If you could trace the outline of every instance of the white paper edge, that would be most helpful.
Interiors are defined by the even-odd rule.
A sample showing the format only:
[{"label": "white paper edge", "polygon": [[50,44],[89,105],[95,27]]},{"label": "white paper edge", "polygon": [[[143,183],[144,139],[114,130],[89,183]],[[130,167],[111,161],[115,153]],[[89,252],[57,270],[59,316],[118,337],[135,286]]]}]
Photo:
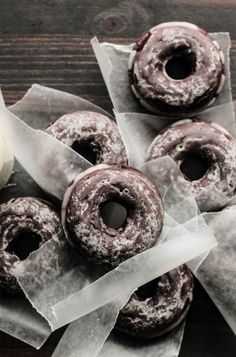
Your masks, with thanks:
[{"label": "white paper edge", "polygon": [[[85,288],[53,306],[52,310],[55,315],[56,320],[53,328],[56,329],[83,316],[108,303],[121,295],[119,289],[121,280],[124,281],[123,289],[122,293],[130,293],[140,286],[153,279],[164,274],[169,271],[191,260],[216,246],[217,242],[211,230],[207,228],[198,232],[184,235],[180,237],[170,240],[137,255],[129,259],[122,263],[115,269],[106,274]],[[111,282],[116,275],[120,276],[119,283],[107,292],[104,287]],[[132,286],[130,283],[134,274],[140,277],[139,282]],[[147,261],[146,256],[148,253],[148,266],[143,266],[142,261]],[[148,280],[142,277],[148,273],[149,278]],[[130,271],[129,265],[137,268]],[[124,287],[126,282],[129,281],[128,287]],[[96,290],[96,296],[93,295]],[[139,263],[137,267],[137,262]]]}]

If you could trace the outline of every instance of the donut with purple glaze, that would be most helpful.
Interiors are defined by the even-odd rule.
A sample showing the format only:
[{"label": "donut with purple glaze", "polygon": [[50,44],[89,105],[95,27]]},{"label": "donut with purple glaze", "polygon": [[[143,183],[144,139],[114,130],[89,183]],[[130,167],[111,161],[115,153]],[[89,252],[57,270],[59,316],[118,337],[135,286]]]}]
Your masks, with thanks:
[{"label": "donut with purple glaze", "polygon": [[188,185],[196,199],[200,209],[203,211],[215,210],[224,206],[231,197],[233,197],[236,191],[236,140],[222,127],[216,123],[187,119],[178,121],[164,129],[153,141],[148,150],[146,161],[150,161],[163,156],[168,155],[175,161],[180,170],[184,174],[186,184]]},{"label": "donut with purple glaze", "polygon": [[141,36],[135,44],[130,56],[129,63],[129,75],[131,87],[134,94],[145,108],[153,113],[160,114],[167,116],[181,116],[198,112],[205,107],[211,105],[222,90],[225,81],[224,66],[224,56],[218,43],[210,37],[210,35],[202,29],[193,24],[182,22],[166,22],[152,28]]},{"label": "donut with purple glaze", "polygon": [[186,266],[183,265],[146,284],[135,291],[132,295],[129,301],[121,310],[118,317],[116,325],[116,329],[128,335],[140,338],[153,338],[167,333],[181,323],[186,316],[190,306],[193,296],[193,279],[192,275]]},{"label": "donut with purple glaze", "polygon": [[63,230],[60,221],[60,217],[53,207],[48,202],[31,197],[23,197],[14,199],[0,205],[0,287],[11,293],[17,293],[21,291],[20,287],[13,273],[14,268],[22,261],[25,260],[32,251],[36,250],[46,242],[51,239],[60,239],[63,235]]},{"label": "donut with purple glaze", "polygon": [[110,164],[118,164],[123,165],[127,164],[126,151],[116,123],[109,118],[96,112],[86,111],[79,111],[67,114],[66,114],[59,118],[56,122],[46,129],[47,133],[61,141],[68,146],[72,148],[87,159],[93,164],[95,165],[103,163]]},{"label": "donut with purple glaze", "polygon": [[[163,224],[163,218],[164,212],[161,198],[154,185],[144,174],[132,168],[103,165],[99,165],[85,171],[79,175],[65,193],[62,208],[62,220],[67,237],[70,243],[76,248],[89,260],[97,264],[104,264],[110,266],[115,266],[119,264],[123,261],[153,246],[161,232]],[[112,202],[116,202],[122,205],[126,209],[127,213],[126,217],[122,225],[114,228],[108,225],[102,216],[102,210],[105,205]]]}]

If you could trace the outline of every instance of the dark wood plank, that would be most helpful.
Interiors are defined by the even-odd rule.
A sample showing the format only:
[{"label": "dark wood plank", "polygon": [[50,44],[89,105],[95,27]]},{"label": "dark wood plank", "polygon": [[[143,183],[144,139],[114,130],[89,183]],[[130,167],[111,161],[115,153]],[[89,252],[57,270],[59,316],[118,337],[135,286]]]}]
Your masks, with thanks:
[{"label": "dark wood plank", "polygon": [[235,17],[235,0],[202,0],[198,1],[190,0],[122,0],[102,0],[98,1],[90,0],[10,0],[0,0],[0,20],[1,32],[7,34],[32,34],[36,33],[86,35],[94,33],[99,34],[112,35],[117,34],[123,37],[133,36],[160,22],[174,20],[181,20],[194,22],[210,31],[230,31],[233,37],[236,38]]},{"label": "dark wood plank", "polygon": [[[52,35],[34,35],[28,36],[4,35],[0,37],[0,80],[7,105],[11,105],[21,98],[28,88],[34,83],[38,83],[79,95],[99,105],[105,109],[111,112],[112,106],[105,86],[90,44],[90,36]],[[236,97],[236,40],[232,40],[231,59],[232,87],[233,93]],[[112,42],[126,44],[134,41],[135,37],[126,38],[102,36],[101,39]]]}]

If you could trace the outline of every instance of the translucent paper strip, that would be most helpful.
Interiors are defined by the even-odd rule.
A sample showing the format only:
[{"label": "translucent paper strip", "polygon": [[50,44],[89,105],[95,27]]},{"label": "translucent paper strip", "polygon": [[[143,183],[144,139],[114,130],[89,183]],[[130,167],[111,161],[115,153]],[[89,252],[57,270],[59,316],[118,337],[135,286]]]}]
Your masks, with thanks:
[{"label": "translucent paper strip", "polygon": [[43,190],[61,200],[66,189],[78,172],[82,171],[92,166],[89,162],[70,148],[65,145],[61,142],[42,131],[33,129],[4,107],[0,107],[0,124],[3,128],[8,142],[16,158],[34,180]]},{"label": "translucent paper strip", "polygon": [[23,294],[18,296],[6,294],[3,290],[0,289],[0,330],[16,338],[21,340],[37,349],[39,349],[49,336],[51,333],[50,327],[44,318],[35,311],[30,303]]},{"label": "translucent paper strip", "polygon": [[[12,171],[14,164],[14,157],[12,153],[9,148],[9,145],[8,145],[1,127],[0,136],[0,190],[6,184],[12,172]],[[5,106],[5,103],[0,89],[0,106]]]},{"label": "translucent paper strip", "polygon": [[12,172],[13,167],[14,163],[14,158],[10,150],[3,133],[0,130],[0,190],[6,184]]},{"label": "translucent paper strip", "polygon": [[[66,356],[71,357],[79,355],[90,357],[94,357],[98,354],[110,332],[114,326],[120,309],[125,303],[128,297],[124,295],[124,300],[123,299],[113,301],[110,303],[71,323],[64,334],[55,351],[52,357],[62,357]],[[170,338],[164,340],[161,338],[157,340],[150,347],[148,353],[152,353],[152,351],[160,348],[162,352],[166,351],[166,355],[163,354],[162,357],[169,357],[168,350],[173,351],[173,357],[177,357],[181,344],[184,327],[183,323],[180,328],[182,333],[179,332],[179,330],[170,335]],[[166,215],[165,224],[162,233],[162,240],[166,240],[167,232],[177,226],[177,223],[170,217]],[[116,347],[114,347],[114,353],[116,353]],[[132,346],[132,341],[129,342]]]},{"label": "translucent paper strip", "polygon": [[74,357],[80,356],[87,357],[95,357],[97,356],[115,324],[119,311],[128,300],[130,296],[125,296],[121,299],[117,299],[110,303],[96,310],[74,322],[70,324],[63,336],[52,356],[53,357],[65,357],[63,356]]},{"label": "translucent paper strip", "polygon": [[133,257],[120,264],[117,268],[109,272],[96,281],[77,293],[74,294],[61,302],[57,303],[53,308],[57,321],[54,327],[58,328],[83,316],[110,302],[125,292],[130,293],[147,282],[152,280],[157,277],[162,275],[180,265],[213,248],[216,244],[214,236],[210,230],[206,228],[203,230],[192,234],[188,234],[178,237],[174,236],[172,239]]},{"label": "translucent paper strip", "polygon": [[218,242],[218,246],[212,250],[197,270],[195,274],[214,302],[235,334],[236,334],[236,255],[236,206],[230,206],[217,213],[210,213],[204,215],[207,222],[214,232]]},{"label": "translucent paper strip", "polygon": [[[126,45],[118,45],[111,43],[99,43],[97,38],[92,38],[91,43],[99,65],[111,99],[114,107],[116,111],[121,113],[128,112],[142,113],[146,112],[133,95],[131,91],[128,76],[128,61],[133,45],[134,44]],[[210,33],[211,37],[219,43],[225,58],[225,71],[226,79],[224,87],[221,93],[215,101],[214,106],[227,103],[232,101],[232,98],[230,82],[229,57],[229,51],[231,44],[230,38],[228,33]]]},{"label": "translucent paper strip", "polygon": [[[86,357],[96,357],[98,353],[101,349],[105,341],[115,324],[119,311],[128,299],[128,297],[124,295],[124,299],[117,299],[111,302],[75,321],[70,324],[60,341],[52,357],[64,357],[65,355],[69,357],[75,357],[78,355],[82,355]],[[148,353],[152,353],[152,350],[160,347],[162,352],[166,351],[167,355],[162,355],[162,357],[169,357],[168,351],[173,349],[173,357],[177,357],[181,344],[184,327],[183,323],[180,328],[182,332],[176,331],[170,335],[170,338],[164,340],[161,338],[154,342],[150,348]],[[166,215],[165,224],[162,233],[160,241],[165,240],[169,230],[177,226],[177,223],[170,217]],[[118,348],[114,346],[114,354]]]},{"label": "translucent paper strip", "polygon": [[61,116],[67,113],[74,112],[80,110],[85,110],[97,112],[104,115],[111,116],[106,111],[92,103],[80,97],[64,92],[37,84],[33,84],[32,86],[21,100],[8,108],[11,112],[35,129],[44,129],[55,121]]},{"label": "translucent paper strip", "polygon": [[[30,303],[23,294],[14,295],[10,295],[0,288],[0,330],[31,345],[37,349],[39,349],[51,333],[51,329],[45,319],[37,313]],[[1,185],[5,184],[7,179],[9,176],[13,167],[14,161],[13,157],[7,146],[4,136],[0,133],[1,154],[1,159],[5,161],[2,168],[0,181]],[[7,185],[4,191],[1,192],[1,198],[7,197]],[[4,100],[0,92],[0,102],[2,106],[5,106]]]},{"label": "translucent paper strip", "polygon": [[99,357],[139,357],[178,357],[183,337],[184,329],[184,323],[179,326],[169,334],[161,338],[149,341],[137,340],[133,340],[127,337],[121,336],[113,332],[107,340],[98,356]]},{"label": "translucent paper strip", "polygon": [[[51,333],[51,329],[47,321],[43,318],[40,310],[44,311],[46,316],[47,297],[55,300],[57,294],[56,290],[50,289],[46,290],[48,285],[44,288],[43,292],[47,291],[49,295],[45,296],[41,295],[38,300],[41,304],[35,306],[40,312],[39,315],[23,294],[12,296],[0,290],[0,329],[5,332],[31,345],[36,348],[40,348]],[[80,110],[90,110],[106,114],[102,109],[78,97],[52,89],[37,85],[33,85],[24,98],[11,107],[11,111],[22,119],[28,124],[36,129],[44,129],[57,119],[62,115],[71,111]],[[49,272],[50,268],[54,269],[54,276],[59,277],[63,268],[66,274],[71,275],[71,282],[75,281],[77,291],[78,287],[78,280],[73,278],[71,271],[78,263],[78,258],[74,250],[65,243],[65,249],[61,246],[56,246],[55,242],[49,242],[44,248],[45,259],[51,259],[51,264],[48,265],[49,270],[43,270],[42,267],[46,265],[46,261],[41,261],[41,268],[37,264],[30,266],[29,262],[33,257],[29,257],[26,263],[28,270],[26,276],[26,280],[35,282],[32,287],[29,283],[29,296],[32,292],[32,298],[31,302],[34,304],[35,296],[40,290],[38,285],[41,279],[42,284],[46,281],[45,277]],[[51,158],[51,151],[47,151],[51,146],[46,144],[50,141],[42,133],[43,143],[47,146],[37,146],[42,144],[37,133],[32,135],[32,130],[22,122],[2,109],[4,115],[0,118],[2,130],[4,121],[9,135],[13,137],[12,143],[21,157],[23,149],[26,156],[35,154],[35,162],[32,161],[33,170],[36,163],[41,165],[40,161],[44,158]],[[14,170],[14,174],[11,179],[10,185],[5,188],[1,195],[1,202],[20,195],[31,195],[45,199],[45,196],[20,165],[16,161]],[[50,183],[51,178],[46,181],[46,187],[42,187],[47,191],[56,190],[55,196],[60,197],[60,192],[54,187],[58,181],[57,176],[52,185],[48,188],[47,184]],[[37,174],[40,178],[39,184],[43,185],[45,174],[47,170],[49,162],[42,169],[42,173],[38,170]],[[58,179],[61,179],[60,184],[65,184],[71,178],[64,176]],[[2,106],[4,106],[4,100],[0,94],[0,101]],[[55,258],[53,255],[57,249],[60,254]],[[22,160],[23,165],[28,163],[23,155]],[[81,277],[80,284],[85,280],[81,273]],[[58,146],[54,142],[54,148],[57,152]],[[13,132],[11,132],[11,123],[14,123]],[[73,284],[70,284],[71,291],[73,291]],[[35,273],[34,268],[38,271],[39,275]],[[36,141],[32,140],[36,134]],[[63,296],[63,288],[60,296],[59,297]],[[38,259],[38,263],[40,260],[40,251]],[[30,290],[35,286],[35,290]],[[29,170],[31,174],[31,166]],[[33,151],[31,151],[33,144]]]},{"label": "translucent paper strip", "polygon": [[71,294],[83,288],[88,284],[95,280],[103,274],[103,270],[89,263],[66,242],[59,243],[51,240],[43,245],[38,251],[32,253],[29,258],[19,264],[14,272],[20,285],[28,298],[39,313],[48,320],[52,330],[54,329],[55,319],[51,307],[56,303]]}]

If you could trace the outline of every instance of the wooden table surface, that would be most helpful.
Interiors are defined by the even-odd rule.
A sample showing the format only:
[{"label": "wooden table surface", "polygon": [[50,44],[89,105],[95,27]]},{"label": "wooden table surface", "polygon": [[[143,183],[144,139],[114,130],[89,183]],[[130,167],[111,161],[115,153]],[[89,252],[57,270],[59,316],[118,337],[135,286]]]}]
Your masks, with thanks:
[{"label": "wooden table surface", "polygon": [[[234,97],[236,97],[236,0],[140,0],[115,0],[0,0],[0,81],[7,105],[13,104],[22,97],[26,90],[35,82],[81,96],[112,112],[112,106],[89,41],[95,33],[102,40],[128,44],[146,29],[160,22],[178,20],[193,22],[210,32],[229,31],[232,39],[231,62],[232,88]],[[195,297],[187,321],[180,357],[232,357],[236,355],[236,341],[235,337],[203,289],[196,282]],[[47,357],[51,355],[63,331],[61,330],[52,335],[39,352],[34,349],[2,333],[0,335],[0,357]]]}]

